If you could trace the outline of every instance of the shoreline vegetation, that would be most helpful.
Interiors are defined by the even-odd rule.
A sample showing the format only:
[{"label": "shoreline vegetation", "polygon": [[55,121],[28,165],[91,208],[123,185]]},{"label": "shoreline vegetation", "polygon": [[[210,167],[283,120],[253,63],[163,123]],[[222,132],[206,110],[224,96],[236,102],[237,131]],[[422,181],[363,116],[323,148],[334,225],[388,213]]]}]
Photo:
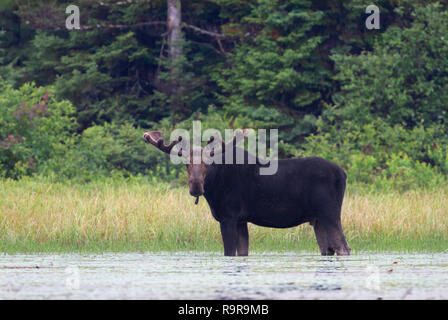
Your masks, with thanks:
[{"label": "shoreline vegetation", "polygon": [[[53,182],[47,179],[24,178],[20,180],[0,179],[0,252],[9,254],[22,253],[80,253],[166,251],[222,251],[222,246],[219,225],[213,218],[205,200],[202,196],[197,206],[185,187],[174,187],[167,183],[151,183],[138,180],[109,179],[83,184],[64,182]],[[441,252],[448,250],[448,216],[446,206],[448,199],[448,189],[417,190],[402,192],[365,192],[349,187],[344,200],[342,215],[343,228],[353,254],[368,251]],[[249,229],[251,240],[250,253],[267,252],[306,251],[319,254],[312,227],[308,224],[286,229],[263,228],[250,224]]]}]

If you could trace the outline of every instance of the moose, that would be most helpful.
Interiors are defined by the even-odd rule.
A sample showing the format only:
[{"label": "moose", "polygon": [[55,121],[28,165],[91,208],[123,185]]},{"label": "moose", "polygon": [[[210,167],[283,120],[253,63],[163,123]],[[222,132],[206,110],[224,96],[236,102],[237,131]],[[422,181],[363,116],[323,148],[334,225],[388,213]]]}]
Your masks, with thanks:
[{"label": "moose", "polygon": [[[278,160],[278,169],[274,175],[261,175],[259,169],[263,165],[259,159],[253,163],[246,161],[252,155],[244,149],[238,151],[236,134],[230,142],[218,141],[211,137],[205,148],[197,146],[190,149],[190,156],[186,163],[190,194],[198,200],[200,196],[204,196],[209,205],[212,215],[220,224],[225,256],[247,256],[249,252],[249,242],[248,223],[271,228],[285,228],[294,227],[307,222],[313,227],[321,255],[350,255],[350,248],[343,233],[341,222],[341,210],[346,184],[346,173],[337,165],[320,157],[312,157]],[[221,146],[212,150],[209,155],[225,157],[225,153],[232,147],[234,156],[237,152],[244,152],[244,164],[212,163],[203,160],[208,156],[204,151],[211,144]],[[182,136],[169,144],[165,144],[160,131],[144,132],[144,140],[169,155],[172,149],[182,140]],[[195,152],[200,154],[202,159],[198,164],[191,161]],[[178,156],[182,156],[182,152],[178,151]]]}]

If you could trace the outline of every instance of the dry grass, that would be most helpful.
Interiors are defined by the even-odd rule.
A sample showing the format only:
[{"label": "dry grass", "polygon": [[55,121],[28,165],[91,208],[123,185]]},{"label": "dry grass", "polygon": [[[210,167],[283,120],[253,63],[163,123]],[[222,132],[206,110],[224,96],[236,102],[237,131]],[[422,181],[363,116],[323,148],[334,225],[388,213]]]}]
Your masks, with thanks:
[{"label": "dry grass", "polygon": [[[41,181],[25,180],[20,181],[2,180],[0,184],[0,249],[5,252],[42,251],[92,251],[115,250],[124,251],[147,250],[221,250],[221,241],[218,224],[211,215],[205,200],[201,199],[198,206],[194,206],[194,200],[185,189],[170,189],[168,185],[151,186],[143,183],[107,182],[82,185],[56,184]],[[414,191],[403,194],[347,194],[343,205],[343,226],[348,241],[353,250],[415,250],[440,251],[448,249],[448,213],[446,207],[448,200],[448,190],[437,192]],[[307,224],[296,228],[284,229],[273,229],[250,226],[251,248],[257,250],[318,250],[311,227]]]}]

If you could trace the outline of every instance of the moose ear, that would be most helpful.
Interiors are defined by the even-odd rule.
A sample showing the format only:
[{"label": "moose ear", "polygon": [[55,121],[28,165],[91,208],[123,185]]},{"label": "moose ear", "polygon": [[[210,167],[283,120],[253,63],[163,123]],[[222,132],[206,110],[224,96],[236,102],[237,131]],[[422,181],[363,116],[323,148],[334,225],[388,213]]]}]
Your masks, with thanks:
[{"label": "moose ear", "polygon": [[238,129],[236,130],[235,131],[234,138],[234,142],[236,142],[237,143],[245,138],[247,138],[249,135],[250,130],[248,129]]},{"label": "moose ear", "polygon": [[210,137],[206,144],[205,148],[211,148],[210,153],[209,152],[210,157],[214,157],[215,153],[215,148],[217,147],[221,148],[222,143],[222,139],[220,134],[219,131],[215,131]]},{"label": "moose ear", "polygon": [[[206,146],[213,142],[215,138],[213,137],[215,136],[211,136],[208,141],[206,145]],[[215,153],[214,154],[214,150],[213,148],[210,152],[210,156],[213,157]]]}]

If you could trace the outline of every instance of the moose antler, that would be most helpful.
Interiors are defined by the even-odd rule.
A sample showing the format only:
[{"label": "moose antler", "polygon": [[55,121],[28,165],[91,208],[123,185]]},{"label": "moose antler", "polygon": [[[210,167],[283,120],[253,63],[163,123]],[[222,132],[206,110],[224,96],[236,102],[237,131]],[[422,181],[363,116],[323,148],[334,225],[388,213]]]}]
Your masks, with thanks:
[{"label": "moose antler", "polygon": [[[221,140],[222,148],[222,153],[224,153],[226,149],[226,148],[231,147],[246,137],[249,131],[248,129],[242,129],[244,130],[237,130],[235,131],[233,139],[229,142],[227,143],[226,144],[224,140],[220,139]],[[213,136],[211,136],[206,145],[207,146],[214,141],[215,137]],[[239,139],[238,131],[239,132],[240,132],[242,131],[242,138]],[[214,156],[214,149],[210,152],[210,156]]]},{"label": "moose antler", "polygon": [[144,140],[149,143],[153,145],[162,151],[168,154],[170,154],[171,151],[173,147],[181,141],[182,141],[182,137],[180,136],[179,136],[177,141],[172,141],[169,145],[165,145],[164,142],[162,135],[160,131],[151,131],[149,132],[145,132],[143,136]]}]

